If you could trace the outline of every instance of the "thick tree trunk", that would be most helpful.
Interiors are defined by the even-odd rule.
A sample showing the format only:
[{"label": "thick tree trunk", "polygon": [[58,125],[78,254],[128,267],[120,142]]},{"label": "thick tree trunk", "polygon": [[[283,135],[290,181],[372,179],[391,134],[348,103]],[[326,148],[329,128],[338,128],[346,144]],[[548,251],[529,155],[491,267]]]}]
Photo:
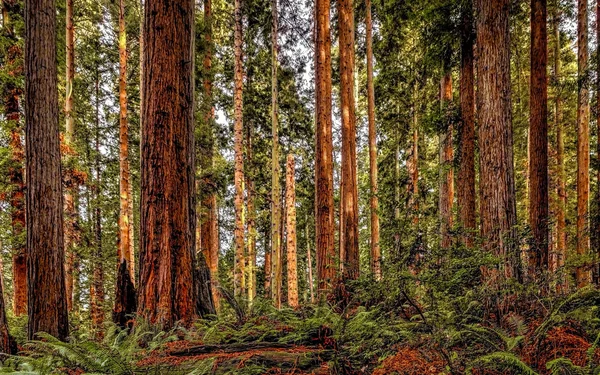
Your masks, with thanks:
[{"label": "thick tree trunk", "polygon": [[288,305],[294,309],[299,306],[298,291],[297,262],[297,241],[296,214],[295,171],[295,162],[293,154],[288,154],[286,166],[286,223],[287,257],[287,275],[288,297]]},{"label": "thick tree trunk", "polygon": [[[441,249],[450,249],[452,242],[451,230],[453,225],[453,211],[452,211],[454,196],[454,182],[453,161],[454,157],[453,142],[453,124],[449,122],[446,129],[441,132],[439,138],[439,158],[440,166],[439,183],[440,189],[439,194],[439,205],[440,223]],[[451,71],[447,71],[444,75],[441,81],[441,106],[444,111],[452,100],[452,78]]]},{"label": "thick tree trunk", "polygon": [[190,325],[197,313],[194,270],[195,266],[194,163],[193,82],[193,56],[194,2],[190,0],[175,0],[168,2],[156,0],[146,0],[144,16],[144,74],[142,90],[143,101],[142,116],[141,212],[139,289],[138,296],[138,316],[165,329],[171,328],[177,320]]},{"label": "thick tree trunk", "polygon": [[366,0],[366,43],[367,65],[367,83],[368,105],[369,143],[370,188],[371,198],[370,196],[371,234],[370,242],[371,271],[378,282],[381,278],[381,260],[380,237],[378,190],[377,139],[375,119],[375,105],[373,73],[372,23],[371,0]]},{"label": "thick tree trunk", "polygon": [[[577,240],[576,252],[580,256],[586,256],[589,252],[590,244],[588,220],[590,178],[589,173],[590,159],[589,126],[590,109],[589,102],[588,44],[588,0],[578,0],[578,25],[577,29],[578,59],[578,80],[579,84],[578,93],[577,126]],[[581,265],[576,268],[576,286],[580,288],[590,283],[589,265]]]},{"label": "thick tree trunk", "polygon": [[[24,165],[25,153],[21,137],[22,129],[20,107],[20,99],[22,95],[22,89],[9,81],[3,86],[4,115],[11,128],[9,144],[11,161],[9,168],[9,179],[12,189],[10,197],[11,213],[13,282],[13,311],[16,317],[27,313],[27,294],[26,247],[25,230],[26,226],[25,203]],[[23,50],[19,47],[12,23],[12,16],[16,10],[13,3],[3,1],[3,22],[4,30],[12,45],[8,50],[6,58],[7,66],[11,67],[11,74],[15,76],[23,76],[22,66],[19,62],[23,54]]]},{"label": "thick tree trunk", "polygon": [[458,156],[459,162],[457,178],[457,196],[458,218],[459,224],[462,231],[462,241],[465,246],[470,247],[474,245],[474,238],[476,226],[476,203],[475,180],[475,117],[474,68],[474,50],[473,11],[471,1],[467,1],[462,15],[461,36],[460,91],[460,106],[462,123],[459,129],[458,140],[459,138]]},{"label": "thick tree trunk", "polygon": [[117,278],[113,316],[113,321],[123,327],[129,316],[136,311],[135,291],[129,290],[134,287],[134,270],[132,262],[133,257],[131,239],[131,226],[129,214],[131,200],[130,191],[130,174],[128,144],[129,140],[128,133],[127,106],[127,46],[125,18],[125,0],[119,0],[119,63],[120,67],[119,82],[119,92],[120,118],[119,135],[120,151],[119,155],[120,179],[119,234]]},{"label": "thick tree trunk", "polygon": [[213,132],[214,114],[213,97],[212,90],[213,85],[212,58],[213,49],[212,32],[212,0],[204,0],[204,15],[205,31],[204,35],[206,46],[203,62],[204,74],[203,85],[206,104],[205,102],[204,124],[207,128],[208,143],[205,157],[201,157],[200,162],[200,167],[203,173],[205,189],[202,193],[203,198],[200,204],[200,247],[208,265],[211,276],[211,291],[216,310],[219,308],[218,277],[219,239],[218,240],[217,199],[216,188],[215,183],[212,179],[212,171],[214,155],[214,136]]},{"label": "thick tree trunk", "polygon": [[235,253],[234,276],[234,293],[236,297],[242,297],[245,293],[245,275],[244,232],[245,228],[244,219],[244,176],[243,133],[243,83],[242,34],[242,19],[241,0],[235,0],[235,27],[234,38],[235,42],[234,95],[234,116],[235,120],[234,125],[235,162],[234,171],[235,195]]},{"label": "thick tree trunk", "polygon": [[547,32],[546,23],[547,13],[546,0],[531,0],[531,61],[530,106],[530,126],[529,147],[530,151],[529,166],[529,224],[532,231],[532,240],[529,251],[529,278],[535,278],[541,271],[548,271],[548,152],[547,89]]},{"label": "thick tree trunk", "polygon": [[271,241],[272,245],[271,256],[271,296],[277,309],[281,307],[282,266],[281,235],[281,212],[280,208],[281,200],[279,149],[278,122],[278,34],[278,19],[277,0],[271,0],[272,24],[271,36],[272,52],[272,99],[271,108],[272,130],[272,152],[271,163],[272,170],[271,205]]},{"label": "thick tree trunk", "polygon": [[355,67],[354,44],[354,9],[352,0],[338,0],[340,63],[340,86],[342,130],[342,164],[340,196],[340,264],[343,277],[349,279],[357,279],[359,275],[358,218],[358,192],[356,154],[356,126],[354,88],[354,71]]},{"label": "thick tree trunk", "polygon": [[54,0],[26,0],[25,27],[26,32],[25,45],[26,150],[27,220],[27,280],[28,302],[28,338],[33,340],[38,332],[45,332],[63,340],[68,336],[68,317],[65,290],[63,216],[63,199],[61,177],[56,58],[56,5]]},{"label": "thick tree trunk", "polygon": [[[516,212],[511,111],[509,14],[510,2],[506,0],[476,0],[477,16],[477,46],[479,50],[477,64],[478,85],[477,98],[480,156],[481,196],[481,230],[484,248],[505,260],[503,271],[505,277],[514,277],[520,280],[521,276],[516,230]],[[492,272],[491,280],[496,272]]]}]

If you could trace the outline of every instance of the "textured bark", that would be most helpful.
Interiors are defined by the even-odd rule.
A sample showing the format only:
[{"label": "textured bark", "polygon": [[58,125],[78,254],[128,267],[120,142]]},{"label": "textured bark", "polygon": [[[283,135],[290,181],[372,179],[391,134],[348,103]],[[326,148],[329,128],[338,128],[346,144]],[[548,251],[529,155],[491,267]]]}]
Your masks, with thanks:
[{"label": "textured bark", "polygon": [[265,230],[264,237],[264,241],[265,249],[264,247],[265,257],[264,272],[265,276],[264,287],[265,294],[265,298],[271,298],[271,271],[272,263],[271,244],[270,237],[271,233],[271,229],[269,226],[269,230]]},{"label": "textured bark", "polygon": [[[74,45],[73,0],[66,0],[66,72],[65,89],[66,93],[65,100],[65,135],[64,140],[67,147],[71,148],[73,144],[74,128],[75,123],[73,113],[74,106],[73,89],[75,69],[74,62]],[[65,281],[66,285],[67,307],[70,312],[73,308],[73,276],[74,250],[75,228],[76,214],[74,204],[74,186],[70,186],[65,189],[65,244],[66,260],[65,271],[66,277]],[[71,157],[67,155],[67,161]]]},{"label": "textured bark", "polygon": [[[247,203],[248,215],[247,230],[248,234],[247,247],[247,297],[250,304],[256,296],[256,291],[257,287],[256,282],[256,240],[257,236],[256,229],[255,187],[253,179],[254,173],[253,167],[246,175]],[[253,124],[248,126],[246,145],[247,145],[247,159],[252,167],[254,162],[253,147]]]},{"label": "textured bark", "polygon": [[212,283],[212,276],[208,265],[203,254],[199,252],[197,262],[199,266],[194,269],[196,281],[197,309],[199,316],[204,318],[208,315],[215,315],[217,311],[213,298],[213,292],[211,287]]},{"label": "textured bark", "polygon": [[288,305],[293,308],[299,307],[298,292],[297,259],[297,239],[296,216],[296,204],[295,181],[295,160],[292,154],[287,154],[286,173],[286,231],[287,253],[287,267]]},{"label": "textured bark", "polygon": [[530,154],[529,163],[529,224],[532,231],[532,240],[529,251],[529,278],[535,278],[540,272],[548,270],[548,220],[549,216],[548,199],[548,140],[547,97],[548,93],[547,86],[547,32],[546,23],[547,13],[546,0],[531,0],[531,65],[530,88],[530,122],[529,145]]},{"label": "textured bark", "polygon": [[[0,259],[0,354],[16,354],[18,349],[15,341],[10,335],[8,327],[6,312],[6,307],[4,297],[4,282],[2,277],[3,271],[3,264]],[[0,241],[0,247],[2,244]]]},{"label": "textured bark", "polygon": [[196,317],[195,269],[194,160],[193,84],[193,28],[194,2],[190,0],[175,0],[168,2],[157,0],[147,0],[145,4],[144,21],[144,63],[141,154],[142,158],[141,194],[140,259],[138,302],[138,316],[165,329],[170,329],[178,320],[187,325]]},{"label": "textured bark", "polygon": [[370,188],[370,208],[371,224],[370,253],[371,257],[370,261],[371,269],[375,279],[379,281],[381,278],[381,260],[380,237],[378,190],[377,139],[375,117],[375,102],[373,76],[373,57],[371,0],[366,0],[366,44],[367,66],[367,84],[368,106],[369,144]]},{"label": "textured bark", "polygon": [[314,283],[313,272],[312,260],[311,249],[311,238],[309,234],[309,220],[307,215],[305,221],[305,235],[307,254],[307,264],[308,268],[307,273],[308,271],[307,279],[309,287],[310,297],[310,303],[315,303]]},{"label": "textured bark", "polygon": [[503,271],[505,277],[521,278],[516,230],[516,211],[513,154],[513,145],[511,111],[509,11],[510,4],[509,0],[476,0],[477,15],[477,40],[478,54],[477,67],[478,83],[477,100],[479,132],[481,197],[481,230],[484,248],[505,260]]},{"label": "textured bark", "polygon": [[358,190],[356,156],[356,128],[354,80],[355,59],[354,52],[354,10],[352,0],[338,0],[338,17],[340,61],[340,85],[342,132],[342,156],[340,198],[340,265],[343,277],[347,279],[357,279],[359,275],[358,221]]},{"label": "textured bark", "polygon": [[245,275],[244,232],[245,228],[244,221],[244,174],[243,135],[243,69],[242,46],[242,19],[241,0],[235,0],[235,25],[234,40],[235,44],[234,91],[234,135],[235,161],[234,172],[235,194],[235,235],[234,293],[237,298],[245,294]]},{"label": "textured bark", "polygon": [[[590,161],[589,122],[590,113],[589,98],[588,45],[588,0],[578,0],[578,21],[577,34],[578,56],[578,81],[579,85],[578,92],[577,123],[577,221],[576,225],[577,231],[577,242],[576,251],[579,256],[584,256],[589,253],[590,245],[588,219],[590,179],[589,173]],[[576,284],[578,289],[590,283],[590,273],[587,264],[576,267]]]},{"label": "textured bark", "polygon": [[54,0],[26,0],[25,25],[25,90],[26,104],[25,109],[26,139],[27,231],[27,280],[28,302],[28,338],[33,340],[38,332],[45,332],[63,340],[68,336],[68,319],[65,288],[63,218],[63,198],[61,177],[56,58],[56,5]]},{"label": "textured bark", "polygon": [[316,241],[318,292],[319,298],[323,299],[332,287],[336,272],[334,265],[336,257],[334,243],[333,168],[332,129],[332,94],[331,71],[330,0],[316,0],[315,4],[316,22],[316,33],[315,54],[316,62],[315,77],[316,131],[315,181],[316,187],[315,207],[316,227]]},{"label": "textured bark", "polygon": [[461,124],[458,130],[459,146],[457,150],[459,163],[456,182],[457,188],[458,221],[462,232],[462,241],[465,246],[470,247],[474,245],[474,238],[476,226],[476,202],[475,179],[475,112],[474,73],[474,52],[473,11],[471,1],[467,1],[463,12],[461,28],[461,51],[460,74],[460,98]]},{"label": "textured bark", "polygon": [[281,211],[280,209],[281,199],[279,151],[278,120],[278,57],[278,19],[277,0],[271,0],[272,22],[271,38],[272,50],[272,99],[271,108],[272,130],[272,155],[271,159],[272,175],[271,198],[271,241],[272,245],[271,256],[271,296],[277,309],[281,307],[282,271],[281,229]]},{"label": "textured bark", "polygon": [[203,62],[204,75],[203,84],[205,98],[204,115],[204,123],[207,128],[207,133],[208,140],[206,149],[201,153],[200,164],[201,171],[204,173],[203,178],[204,190],[201,196],[199,221],[200,219],[200,248],[208,264],[211,277],[211,291],[216,310],[219,308],[219,295],[217,287],[218,275],[219,241],[217,210],[218,212],[216,188],[215,183],[212,178],[212,171],[214,155],[214,144],[213,125],[214,119],[212,58],[213,45],[212,38],[212,0],[204,0],[204,17],[205,31],[204,35],[206,46]]},{"label": "textured bark", "polygon": [[120,108],[119,119],[119,159],[120,179],[119,222],[118,265],[117,270],[118,272],[113,313],[114,322],[124,327],[123,323],[127,321],[127,317],[136,311],[135,290],[131,291],[134,286],[134,272],[132,260],[134,256],[132,252],[131,233],[132,228],[129,215],[131,200],[130,191],[131,187],[128,145],[129,141],[128,132],[127,107],[128,102],[127,95],[127,46],[125,18],[125,0],[119,0],[119,64],[120,68],[119,75],[119,104]]},{"label": "textured bark", "polygon": [[[440,133],[439,138],[439,163],[440,161],[439,184],[440,188],[439,195],[439,203],[440,225],[441,245],[442,249],[446,249],[450,248],[452,241],[451,231],[453,223],[453,214],[452,210],[454,197],[454,182],[453,161],[454,157],[453,142],[453,125],[451,122],[447,124],[447,128]],[[444,75],[441,81],[441,106],[444,111],[452,100],[452,79],[451,72],[447,71]]]}]

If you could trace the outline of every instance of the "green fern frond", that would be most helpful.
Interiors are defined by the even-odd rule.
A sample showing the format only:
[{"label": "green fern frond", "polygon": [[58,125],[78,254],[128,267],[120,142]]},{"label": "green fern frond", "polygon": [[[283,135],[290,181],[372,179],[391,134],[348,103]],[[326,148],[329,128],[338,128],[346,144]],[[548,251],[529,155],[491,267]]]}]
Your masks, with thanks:
[{"label": "green fern frond", "polygon": [[471,375],[474,368],[488,369],[502,371],[510,371],[515,374],[524,375],[538,375],[538,374],[514,354],[506,352],[497,352],[482,356],[472,361],[466,369],[466,374]]}]

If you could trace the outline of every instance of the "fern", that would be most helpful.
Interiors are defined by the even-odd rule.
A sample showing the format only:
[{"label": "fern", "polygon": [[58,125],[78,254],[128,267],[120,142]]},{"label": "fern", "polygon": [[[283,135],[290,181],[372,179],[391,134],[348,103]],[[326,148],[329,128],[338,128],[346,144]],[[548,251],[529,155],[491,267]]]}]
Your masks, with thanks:
[{"label": "fern", "polygon": [[550,361],[546,364],[546,368],[550,371],[550,375],[586,375],[591,374],[583,368],[579,366],[574,365],[570,359],[561,357],[554,360]]},{"label": "fern", "polygon": [[472,361],[466,369],[466,374],[471,375],[474,368],[487,369],[501,371],[509,371],[512,373],[522,375],[539,375],[537,373],[515,355],[508,352],[496,352],[482,356]]}]

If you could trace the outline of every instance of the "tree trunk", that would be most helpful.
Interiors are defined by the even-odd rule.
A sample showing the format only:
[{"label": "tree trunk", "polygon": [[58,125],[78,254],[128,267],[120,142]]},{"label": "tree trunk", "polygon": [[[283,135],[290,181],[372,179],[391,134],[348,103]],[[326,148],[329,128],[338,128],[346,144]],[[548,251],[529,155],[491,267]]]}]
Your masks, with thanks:
[{"label": "tree trunk", "polygon": [[286,168],[286,218],[287,262],[288,305],[293,308],[299,307],[298,292],[297,261],[297,239],[296,216],[295,172],[295,163],[293,154],[288,154]]},{"label": "tree trunk", "polygon": [[[590,115],[589,96],[588,47],[588,0],[578,0],[578,25],[577,29],[578,59],[578,80],[579,84],[578,93],[577,126],[577,237],[576,251],[578,255],[582,257],[588,254],[590,246],[588,219],[589,192],[590,178],[589,174],[590,158],[589,131],[589,119]],[[589,284],[590,275],[588,265],[583,264],[576,268],[576,282],[578,289]]]},{"label": "tree trunk", "polygon": [[45,332],[63,340],[68,336],[68,315],[66,301],[64,264],[63,199],[61,177],[56,57],[56,5],[54,0],[26,0],[25,27],[25,87],[26,109],[25,113],[26,135],[27,238],[28,339],[34,339],[38,332]]},{"label": "tree trunk", "polygon": [[475,35],[473,29],[473,15],[472,2],[468,0],[462,15],[461,36],[460,95],[460,106],[462,123],[459,129],[458,140],[459,138],[458,157],[459,162],[457,180],[457,197],[458,219],[462,234],[463,244],[469,248],[473,247],[476,224],[475,162],[475,131],[474,54],[473,47]]},{"label": "tree trunk", "polygon": [[357,279],[359,274],[358,223],[358,197],[356,155],[356,126],[354,88],[354,71],[355,67],[354,44],[354,9],[352,0],[338,0],[340,63],[340,89],[342,121],[342,166],[340,196],[340,262],[343,277],[347,279]]},{"label": "tree trunk", "polygon": [[[503,269],[504,277],[514,277],[520,280],[521,276],[516,230],[516,212],[511,113],[509,12],[510,0],[477,0],[477,46],[479,50],[477,64],[478,85],[477,98],[480,154],[481,208],[482,235],[484,248],[494,253],[505,261]],[[496,273],[492,271],[488,277],[492,282]]]},{"label": "tree trunk", "polygon": [[189,326],[197,313],[195,286],[195,252],[194,179],[193,64],[194,1],[190,0],[174,0],[170,2],[155,0],[145,0],[144,31],[142,134],[140,254],[138,305],[138,316],[165,329],[170,329],[178,320]]},{"label": "tree trunk", "polygon": [[104,281],[103,258],[102,233],[102,214],[100,198],[101,196],[101,174],[100,131],[100,115],[99,111],[100,99],[100,75],[98,69],[96,71],[95,94],[96,117],[95,152],[95,169],[96,179],[94,187],[94,218],[95,250],[93,254],[93,275],[90,293],[90,307],[92,330],[94,332],[96,339],[103,339],[103,331],[102,327],[104,319]]},{"label": "tree trunk", "polygon": [[251,303],[256,296],[256,240],[257,236],[256,229],[256,217],[254,184],[253,177],[254,179],[253,156],[253,125],[249,124],[247,132],[247,159],[251,167],[250,173],[246,174],[247,203],[248,213],[248,218],[247,229],[248,233],[247,254],[247,277],[248,301]]},{"label": "tree trunk", "polygon": [[[451,230],[453,223],[452,217],[453,213],[452,209],[454,197],[454,184],[453,161],[454,157],[453,144],[453,124],[451,123],[450,116],[445,116],[449,121],[446,129],[441,132],[439,138],[440,182],[439,201],[440,223],[441,249],[450,249],[452,242]],[[442,110],[446,110],[452,101],[452,78],[451,71],[447,70],[441,81],[441,104]]]},{"label": "tree trunk", "polygon": [[270,239],[271,233],[271,226],[264,232],[264,250],[265,254],[264,259],[265,259],[264,268],[265,279],[264,284],[264,288],[265,298],[271,298],[271,274],[272,264],[271,243]]},{"label": "tree trunk", "polygon": [[[596,235],[600,242],[600,153],[600,136],[597,136],[597,145],[596,147],[598,168],[596,172],[597,186],[596,209],[597,212]],[[596,109],[597,131],[597,135],[600,134],[600,61],[600,54],[597,50],[597,72]],[[600,285],[600,264],[597,263],[600,255],[600,249],[596,249],[595,257],[596,277],[595,284]],[[597,38],[600,37],[600,3],[597,1],[596,10],[596,34]]]},{"label": "tree trunk", "polygon": [[370,246],[371,264],[371,271],[378,282],[381,278],[381,260],[380,237],[379,214],[378,189],[377,141],[376,136],[374,87],[373,78],[373,59],[372,36],[372,25],[371,0],[366,0],[366,43],[367,65],[367,83],[368,105],[369,143],[370,188],[371,232],[371,242]]},{"label": "tree trunk", "polygon": [[530,135],[529,140],[530,144],[529,175],[529,224],[532,231],[532,240],[529,251],[529,277],[534,278],[541,272],[548,270],[548,165],[547,77],[547,30],[546,25],[547,11],[546,0],[531,0],[531,49],[530,104]]},{"label": "tree trunk", "polygon": [[211,291],[216,310],[219,308],[219,295],[217,287],[218,283],[218,269],[219,247],[217,213],[217,196],[215,183],[212,178],[212,173],[214,154],[214,142],[213,125],[214,121],[213,90],[212,53],[213,49],[212,32],[212,0],[204,0],[204,15],[205,31],[204,36],[206,45],[203,63],[204,72],[203,87],[204,87],[205,103],[204,122],[207,129],[208,142],[204,157],[200,158],[200,167],[203,173],[203,180],[205,188],[201,195],[203,198],[201,202],[200,217],[200,246],[210,270],[211,278]]},{"label": "tree trunk", "polygon": [[307,253],[308,279],[309,288],[310,296],[310,303],[315,303],[314,284],[313,274],[312,261],[311,248],[310,244],[311,242],[311,238],[309,234],[309,219],[307,214],[305,221],[305,236]]},{"label": "tree trunk", "polygon": [[243,82],[242,33],[242,19],[241,0],[235,0],[235,28],[234,37],[235,41],[234,96],[234,115],[235,119],[234,128],[235,158],[234,174],[235,192],[235,254],[234,277],[234,293],[236,297],[242,297],[245,293],[245,262],[244,249],[245,245],[244,240],[244,176],[243,133]]},{"label": "tree trunk", "polygon": [[278,33],[278,17],[277,0],[271,0],[272,24],[271,36],[272,52],[272,99],[271,108],[272,130],[272,156],[271,160],[272,174],[271,201],[271,241],[272,245],[271,256],[271,296],[277,309],[281,307],[281,295],[282,273],[280,225],[281,219],[280,205],[281,201],[279,150],[278,121]]},{"label": "tree trunk", "polygon": [[131,198],[130,193],[130,174],[128,144],[127,95],[127,46],[125,18],[125,0],[119,0],[119,61],[120,65],[119,84],[119,101],[120,109],[119,134],[120,152],[119,156],[120,178],[119,232],[117,279],[113,315],[113,321],[123,327],[132,313],[136,310],[135,292],[133,280],[134,276],[132,247],[130,230],[132,229],[129,216]]}]

